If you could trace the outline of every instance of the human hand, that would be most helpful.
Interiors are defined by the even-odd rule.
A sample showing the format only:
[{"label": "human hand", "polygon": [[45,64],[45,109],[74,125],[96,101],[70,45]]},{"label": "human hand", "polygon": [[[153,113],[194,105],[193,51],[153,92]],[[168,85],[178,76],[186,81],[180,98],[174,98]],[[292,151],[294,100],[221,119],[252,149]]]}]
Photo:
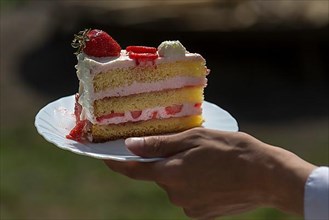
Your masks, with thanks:
[{"label": "human hand", "polygon": [[200,219],[207,219],[220,216],[236,214],[261,206],[267,206],[276,207],[288,211],[303,214],[303,192],[306,179],[314,166],[304,161],[290,152],[264,143],[242,132],[226,132],[200,128],[196,128],[178,134],[126,139],[126,145],[132,152],[143,157],[164,157],[164,160],[149,163],[133,162],[104,161],[113,170],[135,179],[154,181],[166,191],[172,203],[183,208],[187,216]]}]

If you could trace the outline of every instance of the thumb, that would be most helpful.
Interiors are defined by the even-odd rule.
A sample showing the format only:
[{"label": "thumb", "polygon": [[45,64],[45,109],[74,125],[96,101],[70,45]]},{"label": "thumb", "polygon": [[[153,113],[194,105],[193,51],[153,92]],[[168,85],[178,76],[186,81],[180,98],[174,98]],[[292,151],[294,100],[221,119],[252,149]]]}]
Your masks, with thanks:
[{"label": "thumb", "polygon": [[182,133],[171,135],[164,135],[144,137],[135,137],[129,138],[125,140],[125,144],[129,150],[133,153],[142,157],[167,157],[189,149],[196,147],[195,142],[191,141],[192,138],[188,138],[187,133],[183,132]]}]

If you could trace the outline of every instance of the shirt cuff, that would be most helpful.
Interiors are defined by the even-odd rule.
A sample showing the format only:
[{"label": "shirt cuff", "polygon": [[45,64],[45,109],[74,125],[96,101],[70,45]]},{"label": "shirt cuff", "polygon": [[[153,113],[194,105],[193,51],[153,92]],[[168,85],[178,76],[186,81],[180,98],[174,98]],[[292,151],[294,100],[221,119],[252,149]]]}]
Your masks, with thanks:
[{"label": "shirt cuff", "polygon": [[329,218],[329,167],[318,167],[312,171],[307,180],[305,184],[304,201],[304,216],[305,220],[328,220]]}]

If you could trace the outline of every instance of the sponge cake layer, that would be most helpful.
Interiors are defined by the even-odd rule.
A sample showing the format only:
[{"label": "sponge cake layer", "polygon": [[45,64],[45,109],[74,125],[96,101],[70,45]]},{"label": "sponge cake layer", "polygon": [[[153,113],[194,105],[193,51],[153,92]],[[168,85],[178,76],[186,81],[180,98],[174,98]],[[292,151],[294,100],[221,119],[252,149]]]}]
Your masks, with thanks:
[{"label": "sponge cake layer", "polygon": [[150,83],[167,79],[172,77],[179,76],[206,77],[207,71],[203,61],[177,61],[172,63],[166,63],[160,64],[156,66],[140,66],[125,68],[121,68],[111,69],[106,72],[100,73],[94,76],[93,80],[94,92],[98,92],[109,88],[113,88],[131,85],[133,82],[137,82]]},{"label": "sponge cake layer", "polygon": [[126,138],[132,136],[143,136],[160,134],[167,133],[179,132],[194,127],[201,126],[203,119],[201,115],[194,115],[192,116],[183,117],[177,118],[173,118],[158,120],[151,120],[139,122],[129,123],[114,125],[92,125],[91,134],[92,132],[93,142],[101,142],[105,141]]}]

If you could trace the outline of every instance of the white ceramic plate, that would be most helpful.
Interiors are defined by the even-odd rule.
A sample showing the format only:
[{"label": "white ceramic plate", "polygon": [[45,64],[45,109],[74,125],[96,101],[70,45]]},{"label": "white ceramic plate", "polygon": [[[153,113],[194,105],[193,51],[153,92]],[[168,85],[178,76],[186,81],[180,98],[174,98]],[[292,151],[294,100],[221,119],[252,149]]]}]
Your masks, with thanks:
[{"label": "white ceramic plate", "polygon": [[[62,98],[50,103],[40,110],[36,116],[35,121],[35,125],[39,133],[48,141],[54,144],[58,147],[72,152],[78,154],[92,157],[100,159],[109,159],[121,161],[134,161],[149,162],[158,160],[162,158],[142,158],[131,153],[125,146],[123,139],[101,143],[81,143],[66,138],[66,136],[75,125],[75,117],[73,112],[75,99],[74,95]],[[205,120],[203,127],[213,129],[228,131],[238,131],[238,126],[236,120],[226,111],[214,104],[205,101],[202,106],[203,110],[203,116]]]}]

